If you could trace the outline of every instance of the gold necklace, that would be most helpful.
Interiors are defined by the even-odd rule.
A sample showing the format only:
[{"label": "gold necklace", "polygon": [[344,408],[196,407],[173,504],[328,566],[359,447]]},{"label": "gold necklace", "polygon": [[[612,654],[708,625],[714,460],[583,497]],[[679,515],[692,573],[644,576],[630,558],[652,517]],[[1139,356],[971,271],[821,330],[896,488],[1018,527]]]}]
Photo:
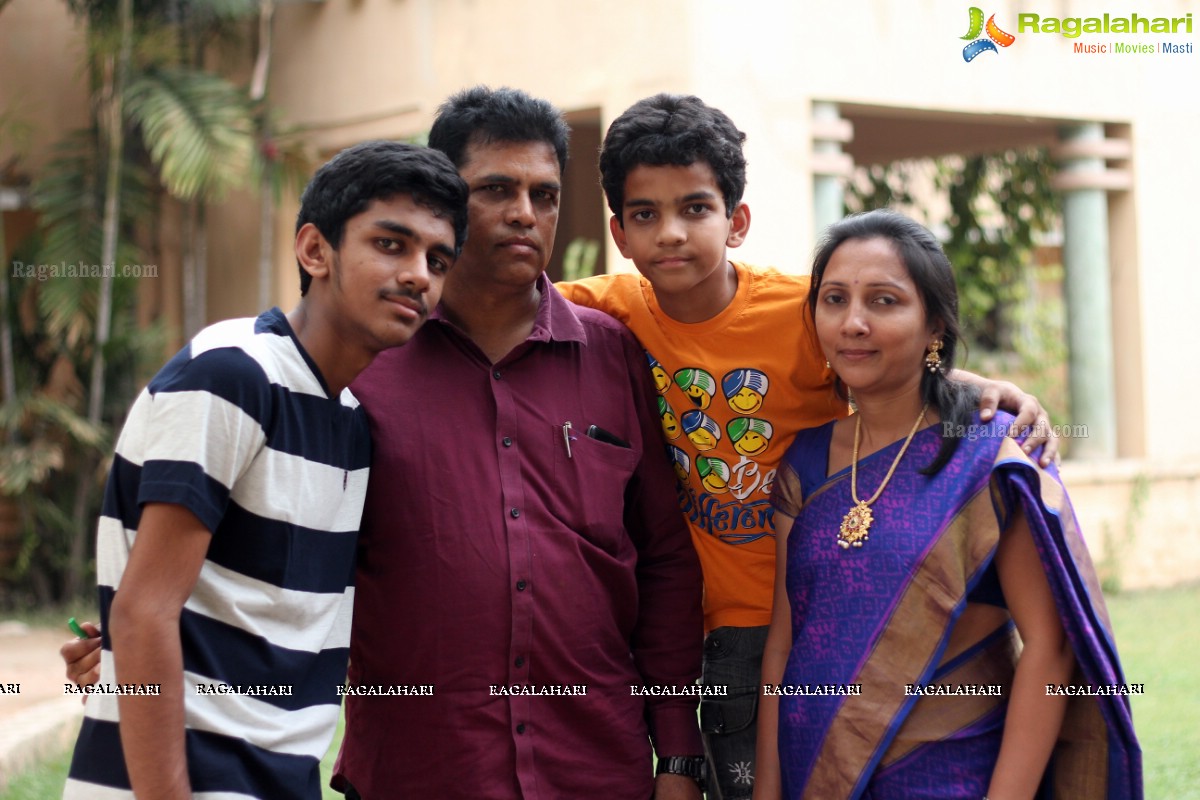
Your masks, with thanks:
[{"label": "gold necklace", "polygon": [[855,434],[852,457],[851,493],[855,504],[846,514],[840,526],[838,544],[841,548],[860,547],[868,540],[869,529],[873,521],[873,515],[870,507],[880,496],[890,480],[919,427],[929,407],[927,402],[922,409],[904,443],[879,487],[868,500],[863,501],[858,498],[857,489],[857,468],[861,428],[861,414],[857,415],[855,426]]}]

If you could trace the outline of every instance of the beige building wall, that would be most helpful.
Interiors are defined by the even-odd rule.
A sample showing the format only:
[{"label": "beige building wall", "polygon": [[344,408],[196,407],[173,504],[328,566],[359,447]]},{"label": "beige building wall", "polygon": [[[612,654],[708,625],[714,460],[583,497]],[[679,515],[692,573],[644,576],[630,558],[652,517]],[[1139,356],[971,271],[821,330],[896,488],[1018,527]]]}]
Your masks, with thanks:
[{"label": "beige building wall", "polygon": [[[12,158],[19,157],[18,170],[27,174],[35,173],[52,156],[50,145],[68,131],[86,124],[89,98],[80,78],[80,67],[85,47],[82,30],[66,11],[65,3],[42,0],[12,0],[0,14],[0,173]],[[2,122],[6,117],[20,122],[19,127],[4,126]]]}]

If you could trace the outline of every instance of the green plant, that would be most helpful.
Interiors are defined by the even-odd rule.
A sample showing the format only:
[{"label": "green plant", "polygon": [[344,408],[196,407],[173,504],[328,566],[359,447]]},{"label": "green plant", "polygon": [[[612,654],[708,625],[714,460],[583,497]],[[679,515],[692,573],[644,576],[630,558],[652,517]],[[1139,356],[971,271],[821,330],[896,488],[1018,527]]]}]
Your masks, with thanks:
[{"label": "green plant", "polygon": [[986,349],[1003,349],[1011,345],[1013,334],[1007,311],[1028,297],[1027,274],[1038,236],[1050,230],[1057,220],[1059,202],[1049,185],[1052,169],[1046,149],[1010,150],[997,154],[939,159],[934,185],[945,192],[949,203],[948,235],[942,245],[955,268],[960,290],[960,314],[971,323],[974,341]]},{"label": "green plant", "polygon": [[[67,601],[80,592],[88,569],[85,547],[73,552],[72,545],[92,541],[94,509],[82,525],[71,514],[78,495],[85,490],[91,498],[103,477],[100,464],[111,443],[111,419],[118,417],[137,388],[136,380],[148,358],[156,358],[161,348],[160,327],[138,328],[134,315],[135,288],[131,279],[57,278],[50,280],[15,280],[8,273],[3,278],[12,292],[4,314],[12,323],[12,367],[16,389],[0,407],[0,493],[10,516],[16,516],[20,536],[15,561],[4,567],[5,605]],[[112,281],[115,313],[111,339],[106,346],[110,368],[105,375],[108,403],[104,420],[94,424],[84,414],[86,390],[81,378],[96,346],[92,331],[100,280]],[[30,249],[46,252],[44,240],[26,242]],[[17,261],[32,257],[19,251]]]},{"label": "green plant", "polygon": [[1052,168],[1044,147],[973,156],[948,156],[928,162],[904,161],[866,168],[848,187],[847,208],[856,211],[889,206],[918,207],[925,198],[911,189],[925,174],[933,175],[929,191],[943,195],[949,208],[944,218],[932,219],[928,206],[921,209],[927,225],[942,234],[942,245],[954,268],[959,291],[960,316],[967,325],[970,345],[986,350],[1012,350],[1015,338],[1014,316],[1020,303],[1029,297],[1029,272],[1038,237],[1052,229],[1058,218],[1058,199],[1050,187]]},{"label": "green plant", "polygon": [[[0,428],[0,445],[6,450],[0,490],[17,507],[22,535],[18,558],[6,573],[12,586],[8,600],[60,601],[79,595],[87,581],[87,546],[92,538],[101,461],[110,439],[111,422],[124,413],[145,358],[160,339],[157,329],[139,330],[135,318],[136,289],[132,279],[90,276],[103,264],[106,159],[98,126],[69,133],[53,149],[51,159],[31,188],[34,208],[39,212],[39,233],[22,243],[12,259],[38,272],[22,280],[5,271],[8,304],[3,310],[12,335],[13,396],[7,398]],[[120,264],[143,262],[143,251],[135,242],[139,221],[152,213],[153,197],[150,174],[136,162],[122,163],[120,213],[115,218],[117,235],[114,262]],[[97,393],[82,381],[101,351],[109,368],[98,373],[104,392]],[[96,328],[105,291],[112,314],[109,332],[102,344]],[[93,415],[85,414],[89,396],[105,400]],[[45,279],[56,269],[60,277]],[[63,277],[72,272],[86,277]]]},{"label": "green plant", "polygon": [[[90,124],[64,138],[32,187],[40,222],[38,237],[24,244],[22,259],[33,265],[105,265],[144,264],[159,230],[159,208],[170,197],[185,204],[184,261],[185,330],[192,332],[204,322],[204,203],[244,184],[257,161],[255,110],[245,90],[203,67],[209,45],[230,40],[259,10],[258,0],[67,0],[67,6],[86,27],[82,74],[92,93]],[[119,277],[13,282],[5,274],[3,344],[11,340],[13,355],[5,359],[4,374],[16,376],[4,400],[11,405],[1,443],[6,449],[6,495],[19,501],[25,536],[13,576],[20,591],[45,600],[76,596],[86,584],[88,558],[110,432],[131,401],[147,363],[161,360],[162,329],[137,325],[135,282]],[[81,417],[86,407],[87,436],[66,434],[86,430],[77,425],[56,431],[40,423],[48,412]],[[9,464],[9,454],[23,457]]]},{"label": "green plant", "polygon": [[1149,496],[1151,484],[1148,476],[1144,473],[1139,473],[1134,479],[1131,487],[1128,507],[1123,521],[1121,535],[1116,535],[1110,526],[1105,524],[1102,534],[1104,545],[1104,556],[1096,565],[1102,588],[1106,594],[1116,594],[1123,590],[1121,566],[1127,553],[1137,539],[1137,523],[1145,516],[1145,505]]},{"label": "green plant", "polygon": [[592,276],[595,272],[600,250],[598,241],[584,237],[579,237],[570,242],[565,249],[563,257],[563,280],[570,281]]}]

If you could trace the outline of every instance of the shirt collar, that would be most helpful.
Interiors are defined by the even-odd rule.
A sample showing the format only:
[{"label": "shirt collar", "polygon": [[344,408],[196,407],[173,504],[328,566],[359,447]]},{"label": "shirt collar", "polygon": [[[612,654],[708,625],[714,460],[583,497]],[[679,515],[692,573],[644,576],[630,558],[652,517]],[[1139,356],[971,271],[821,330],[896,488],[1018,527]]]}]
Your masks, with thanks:
[{"label": "shirt collar", "polygon": [[[538,278],[536,286],[540,294],[540,298],[533,327],[527,341],[554,341],[587,343],[586,329],[576,313],[576,306],[564,298],[543,272]],[[442,324],[453,326],[444,313],[443,307],[440,303],[429,316],[429,321],[437,321]]]},{"label": "shirt collar", "polygon": [[583,344],[587,343],[586,331],[576,311],[576,306],[564,298],[543,272],[539,277],[537,287],[541,296],[537,315],[530,338],[545,341],[576,341]]},{"label": "shirt collar", "polygon": [[318,365],[301,342],[285,313],[276,306],[262,313],[255,319],[254,333],[270,333],[283,337],[290,338],[303,361],[316,379],[327,397],[332,398],[336,396],[331,392],[322,372]]}]

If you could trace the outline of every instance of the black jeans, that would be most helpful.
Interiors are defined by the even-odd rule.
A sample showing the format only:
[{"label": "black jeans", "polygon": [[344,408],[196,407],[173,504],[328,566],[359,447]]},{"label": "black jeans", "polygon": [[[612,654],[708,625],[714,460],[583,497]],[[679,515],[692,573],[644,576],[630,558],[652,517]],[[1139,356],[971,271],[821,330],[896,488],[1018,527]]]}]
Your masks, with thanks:
[{"label": "black jeans", "polygon": [[727,696],[703,696],[699,706],[709,771],[707,797],[711,800],[741,800],[752,796],[755,771],[756,724],[762,660],[768,626],[751,627],[723,627],[712,630],[705,639],[702,683],[707,687],[727,686]]}]

